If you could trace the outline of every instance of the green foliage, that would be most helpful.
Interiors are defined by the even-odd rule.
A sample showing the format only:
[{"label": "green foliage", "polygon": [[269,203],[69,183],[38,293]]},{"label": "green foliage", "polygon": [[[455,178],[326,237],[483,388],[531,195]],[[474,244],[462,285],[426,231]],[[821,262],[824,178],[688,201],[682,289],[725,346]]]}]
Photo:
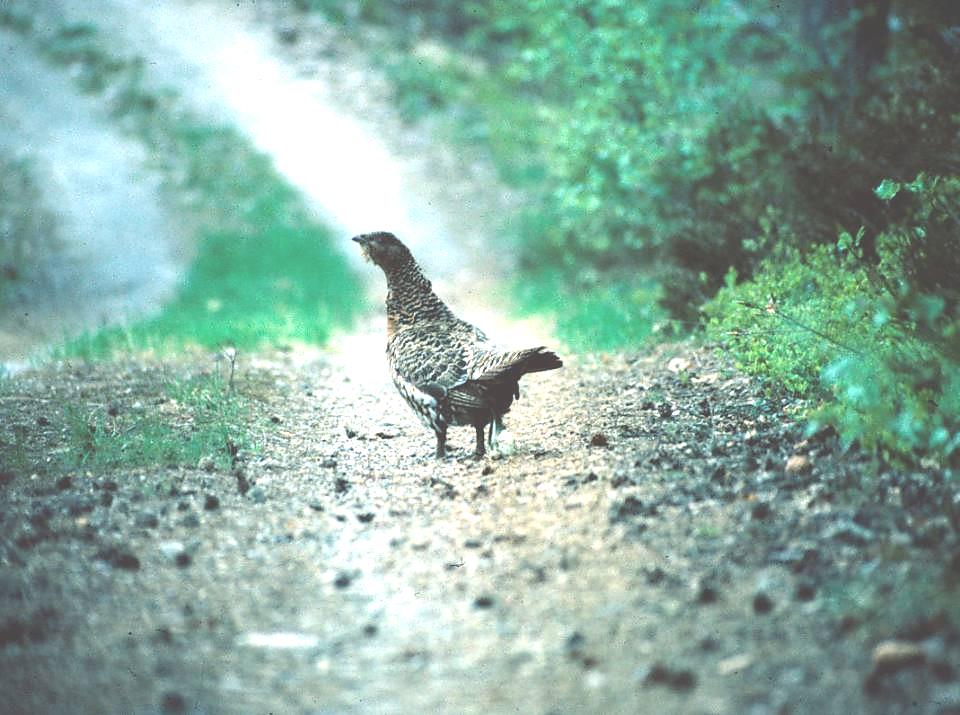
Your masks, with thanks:
[{"label": "green foliage", "polygon": [[333,248],[331,232],[314,219],[295,190],[279,177],[267,158],[255,151],[233,130],[212,126],[179,107],[175,97],[149,87],[143,60],[117,58],[105,49],[95,28],[84,25],[64,27],[48,35],[32,37],[52,61],[71,65],[78,82],[87,91],[102,93],[118,121],[149,147],[151,155],[182,215],[184,224],[194,230],[195,258],[177,296],[156,316],[129,326],[109,328],[71,340],[58,350],[59,355],[99,358],[131,350],[173,351],[185,345],[253,347],[291,341],[324,342],[334,328],[348,326],[363,300],[357,280],[339,251]]},{"label": "green foliage", "polygon": [[904,454],[929,455],[944,461],[956,462],[960,456],[960,287],[956,279],[960,265],[960,178],[945,179],[921,175],[904,185],[888,180],[877,186],[877,196],[890,203],[900,197],[902,218],[877,238],[878,265],[875,270],[867,324],[875,348],[860,360],[838,359],[822,375],[835,400],[824,408],[820,418],[836,425],[847,442],[858,440],[868,446],[888,448]]},{"label": "green foliage", "polygon": [[821,246],[803,255],[795,249],[788,249],[788,255],[772,257],[763,262],[751,281],[737,284],[735,271],[729,274],[725,285],[705,308],[708,335],[726,345],[742,370],[763,377],[771,391],[802,397],[819,393],[821,372],[839,353],[857,356],[864,337],[865,309],[859,302],[869,283],[866,273],[837,255],[831,247]]},{"label": "green foliage", "polygon": [[207,459],[220,468],[229,468],[238,450],[253,448],[248,433],[251,417],[250,406],[245,398],[227,389],[216,373],[168,383],[160,412],[139,410],[112,415],[102,408],[84,408],[73,404],[66,406],[67,446],[63,468],[74,469],[161,466],[196,466],[201,459]]},{"label": "green foliage", "polygon": [[710,334],[725,343],[743,369],[764,379],[770,390],[816,399],[820,406],[813,415],[812,430],[828,423],[836,428],[847,445],[854,443],[906,459],[929,458],[941,463],[956,463],[960,455],[960,306],[956,279],[960,249],[960,226],[955,219],[960,202],[960,180],[920,176],[905,184],[888,179],[876,185],[876,194],[886,202],[901,201],[897,210],[902,217],[876,238],[876,259],[864,253],[865,230],[854,236],[842,232],[835,249],[819,245],[803,253],[794,248],[764,261],[751,280],[737,285],[734,274],[706,309]]}]

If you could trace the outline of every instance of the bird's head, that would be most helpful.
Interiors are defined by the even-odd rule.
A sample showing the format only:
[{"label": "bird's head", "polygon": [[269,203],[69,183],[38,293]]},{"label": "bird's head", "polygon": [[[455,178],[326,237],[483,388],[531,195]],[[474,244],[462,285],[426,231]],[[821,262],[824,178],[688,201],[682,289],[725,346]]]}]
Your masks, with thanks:
[{"label": "bird's head", "polygon": [[356,236],[351,239],[358,243],[365,258],[379,266],[386,272],[402,267],[413,260],[412,255],[407,247],[390,232],[375,232]]}]

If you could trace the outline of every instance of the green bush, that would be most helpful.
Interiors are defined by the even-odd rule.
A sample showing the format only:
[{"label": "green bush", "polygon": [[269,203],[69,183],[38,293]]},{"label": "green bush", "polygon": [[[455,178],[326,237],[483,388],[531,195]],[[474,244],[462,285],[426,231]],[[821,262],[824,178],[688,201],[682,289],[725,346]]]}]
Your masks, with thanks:
[{"label": "green bush", "polygon": [[960,198],[960,179],[919,176],[907,184],[886,180],[875,189],[879,199],[888,204],[898,201],[900,219],[875,238],[876,257],[865,254],[863,229],[855,236],[843,232],[835,247],[817,246],[803,252],[793,247],[763,261],[752,280],[737,284],[734,273],[706,310],[709,334],[724,342],[743,369],[762,378],[770,391],[813,399],[818,405],[811,426],[832,425],[848,445],[853,443],[910,460],[928,458],[942,464],[956,464],[960,458],[960,289],[955,279],[960,253],[960,222],[956,221]]},{"label": "green bush", "polygon": [[838,255],[834,247],[818,246],[803,254],[797,248],[788,248],[761,263],[752,280],[737,284],[736,272],[729,272],[725,285],[705,307],[708,336],[726,345],[741,369],[761,377],[771,392],[799,397],[825,395],[820,379],[822,371],[839,355],[858,357],[867,335],[866,327],[868,307],[862,302],[870,287],[868,275],[851,258]]}]

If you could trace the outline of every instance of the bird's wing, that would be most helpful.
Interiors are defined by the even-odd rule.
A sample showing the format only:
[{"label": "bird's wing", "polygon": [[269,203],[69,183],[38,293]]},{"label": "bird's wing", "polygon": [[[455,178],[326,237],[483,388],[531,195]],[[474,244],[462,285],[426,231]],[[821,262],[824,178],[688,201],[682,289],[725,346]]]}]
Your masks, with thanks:
[{"label": "bird's wing", "polygon": [[468,379],[468,361],[477,338],[475,329],[468,325],[424,323],[404,329],[395,334],[388,345],[394,369],[401,378],[431,394],[438,393],[444,394],[449,390],[462,384]]}]

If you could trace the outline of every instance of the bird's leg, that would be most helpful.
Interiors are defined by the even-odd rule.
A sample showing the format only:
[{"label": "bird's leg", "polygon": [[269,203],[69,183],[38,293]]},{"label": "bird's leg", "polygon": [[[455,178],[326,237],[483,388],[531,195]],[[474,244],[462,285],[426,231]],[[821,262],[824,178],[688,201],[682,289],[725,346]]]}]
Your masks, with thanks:
[{"label": "bird's leg", "polygon": [[437,445],[436,450],[436,459],[444,459],[446,456],[446,451],[445,447],[446,441],[446,425],[436,428]]},{"label": "bird's leg", "polygon": [[498,417],[495,416],[490,424],[488,441],[491,449],[495,449],[497,445],[499,433],[503,431],[504,426],[502,420]]},{"label": "bird's leg", "polygon": [[476,435],[476,448],[474,456],[477,460],[483,457],[485,453],[484,436],[484,430],[483,425],[475,425]]}]

